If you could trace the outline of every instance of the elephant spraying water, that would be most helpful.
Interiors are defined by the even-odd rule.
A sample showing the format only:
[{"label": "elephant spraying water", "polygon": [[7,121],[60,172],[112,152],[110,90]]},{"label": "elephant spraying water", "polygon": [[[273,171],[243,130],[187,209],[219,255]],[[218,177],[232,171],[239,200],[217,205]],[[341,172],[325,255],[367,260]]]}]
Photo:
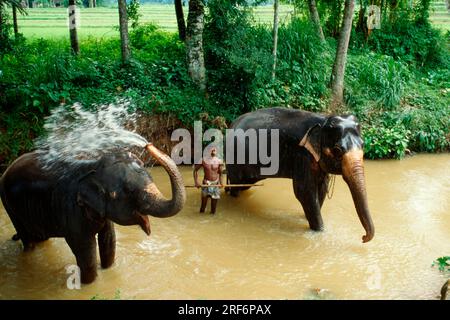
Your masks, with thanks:
[{"label": "elephant spraying water", "polygon": [[25,154],[16,160],[6,171],[0,181],[0,195],[4,206],[17,232],[13,239],[22,241],[25,250],[31,250],[35,243],[44,241],[51,237],[64,237],[75,256],[81,271],[81,283],[92,283],[97,276],[96,237],[98,233],[98,245],[100,254],[101,266],[106,269],[113,264],[115,256],[115,234],[113,222],[122,225],[139,225],[146,234],[150,235],[150,223],[147,215],[158,217],[169,217],[178,213],[184,205],[186,196],[182,177],[175,164],[170,158],[151,144],[145,147],[153,157],[162,165],[169,175],[172,188],[172,199],[168,200],[161,193],[139,159],[130,153],[113,153],[104,155],[98,160],[86,160],[75,163],[57,162],[50,168],[45,167],[36,152]]}]

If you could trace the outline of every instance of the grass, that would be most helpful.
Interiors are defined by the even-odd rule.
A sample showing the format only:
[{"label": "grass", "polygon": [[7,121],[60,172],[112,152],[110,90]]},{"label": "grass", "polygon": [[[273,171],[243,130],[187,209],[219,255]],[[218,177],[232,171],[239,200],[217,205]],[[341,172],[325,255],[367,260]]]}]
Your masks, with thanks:
[{"label": "grass", "polygon": [[[26,37],[35,38],[43,38],[68,37],[67,8],[31,8],[27,9],[28,15],[18,17],[18,23],[20,32]],[[98,37],[105,37],[118,36],[118,12],[117,8],[109,8],[100,7],[96,8],[82,8],[79,10],[80,14],[80,25],[78,32],[80,38],[91,36]],[[177,28],[175,12],[173,5],[147,4],[141,6],[140,12],[141,14],[140,23],[153,22],[160,26],[163,30],[175,32]],[[255,9],[255,20],[260,23],[272,23],[273,17],[273,10],[272,6],[260,6]],[[289,18],[291,13],[293,13],[293,7],[285,5],[280,7],[280,21],[284,21]],[[187,18],[188,7],[184,7],[184,12]]]},{"label": "grass", "polygon": [[438,28],[444,30],[450,31],[450,13],[447,9],[446,6],[445,1],[440,0],[438,1],[433,1],[432,4],[432,9],[430,13],[430,19],[433,24]]},{"label": "grass", "polygon": [[[19,16],[19,27],[20,31],[25,37],[36,38],[45,38],[68,37],[67,12],[67,8],[31,8],[27,9],[28,15],[24,16]],[[118,36],[118,12],[117,8],[109,8],[100,7],[96,8],[80,8],[80,26],[78,30],[80,39],[91,36],[98,37],[107,37]],[[140,12],[142,15],[140,19],[141,22],[153,22],[159,25],[163,30],[175,32],[177,28],[174,8],[173,5],[155,4],[146,4],[141,6]],[[430,14],[432,23],[437,27],[443,30],[450,30],[450,14],[446,8],[444,1],[434,1],[432,4],[432,9]],[[271,5],[259,6],[255,9],[255,20],[259,23],[266,23],[271,24],[273,20],[273,9]],[[282,5],[280,8],[280,22],[288,20],[293,13],[294,9],[289,5]],[[185,7],[184,10],[186,16],[189,8]]]}]

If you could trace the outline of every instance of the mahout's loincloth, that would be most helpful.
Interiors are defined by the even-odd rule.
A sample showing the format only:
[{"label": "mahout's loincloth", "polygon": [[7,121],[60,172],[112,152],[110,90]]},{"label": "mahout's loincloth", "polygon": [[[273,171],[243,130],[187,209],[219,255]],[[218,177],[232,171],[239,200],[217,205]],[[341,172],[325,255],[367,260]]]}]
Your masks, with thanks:
[{"label": "mahout's loincloth", "polygon": [[208,185],[208,187],[202,187],[202,196],[206,197],[210,196],[213,199],[220,199],[220,194],[219,179],[218,179],[215,181],[210,181],[205,179],[202,183]]}]

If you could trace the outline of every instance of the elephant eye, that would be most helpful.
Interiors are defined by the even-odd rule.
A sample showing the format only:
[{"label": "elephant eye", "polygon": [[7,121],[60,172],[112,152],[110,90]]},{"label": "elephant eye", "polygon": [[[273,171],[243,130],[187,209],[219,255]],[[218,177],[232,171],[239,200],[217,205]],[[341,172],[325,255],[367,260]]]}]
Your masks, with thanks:
[{"label": "elephant eye", "polygon": [[335,157],[341,157],[343,155],[343,151],[340,147],[336,145],[336,146],[333,147],[332,152]]}]

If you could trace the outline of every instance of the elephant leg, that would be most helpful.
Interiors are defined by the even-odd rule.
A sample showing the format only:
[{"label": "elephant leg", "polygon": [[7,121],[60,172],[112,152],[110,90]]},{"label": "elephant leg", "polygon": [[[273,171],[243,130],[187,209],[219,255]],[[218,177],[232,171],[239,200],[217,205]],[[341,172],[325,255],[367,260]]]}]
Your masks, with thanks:
[{"label": "elephant leg", "polygon": [[66,241],[74,254],[76,258],[77,264],[81,271],[81,282],[85,284],[92,283],[95,279],[97,275],[96,243],[94,235],[87,235],[83,237],[78,233],[77,238],[74,236],[66,237]]},{"label": "elephant leg", "polygon": [[[321,207],[320,199],[319,198],[318,189],[316,184],[308,185],[307,181],[294,179],[293,181],[294,191],[296,197],[300,202],[302,206],[307,220],[311,229],[315,231],[319,231],[323,230],[323,222],[320,211]],[[323,203],[324,195],[322,201]]]},{"label": "elephant leg", "polygon": [[327,174],[320,182],[319,180],[318,191],[318,196],[320,208],[322,207],[324,201],[328,191],[329,180],[329,176]]},{"label": "elephant leg", "polygon": [[103,228],[98,234],[98,242],[100,257],[101,264],[102,268],[107,268],[111,266],[114,262],[115,257],[116,239],[114,226],[113,222],[107,220]]},{"label": "elephant leg", "polygon": [[[24,251],[24,252],[31,251],[35,246],[34,244],[23,225],[20,221],[15,215],[11,214],[9,216],[15,228],[17,233],[10,238],[14,241],[16,241],[21,240],[23,245]],[[13,212],[13,211],[9,209],[7,205],[5,203],[5,207],[7,210],[7,212]]]}]

